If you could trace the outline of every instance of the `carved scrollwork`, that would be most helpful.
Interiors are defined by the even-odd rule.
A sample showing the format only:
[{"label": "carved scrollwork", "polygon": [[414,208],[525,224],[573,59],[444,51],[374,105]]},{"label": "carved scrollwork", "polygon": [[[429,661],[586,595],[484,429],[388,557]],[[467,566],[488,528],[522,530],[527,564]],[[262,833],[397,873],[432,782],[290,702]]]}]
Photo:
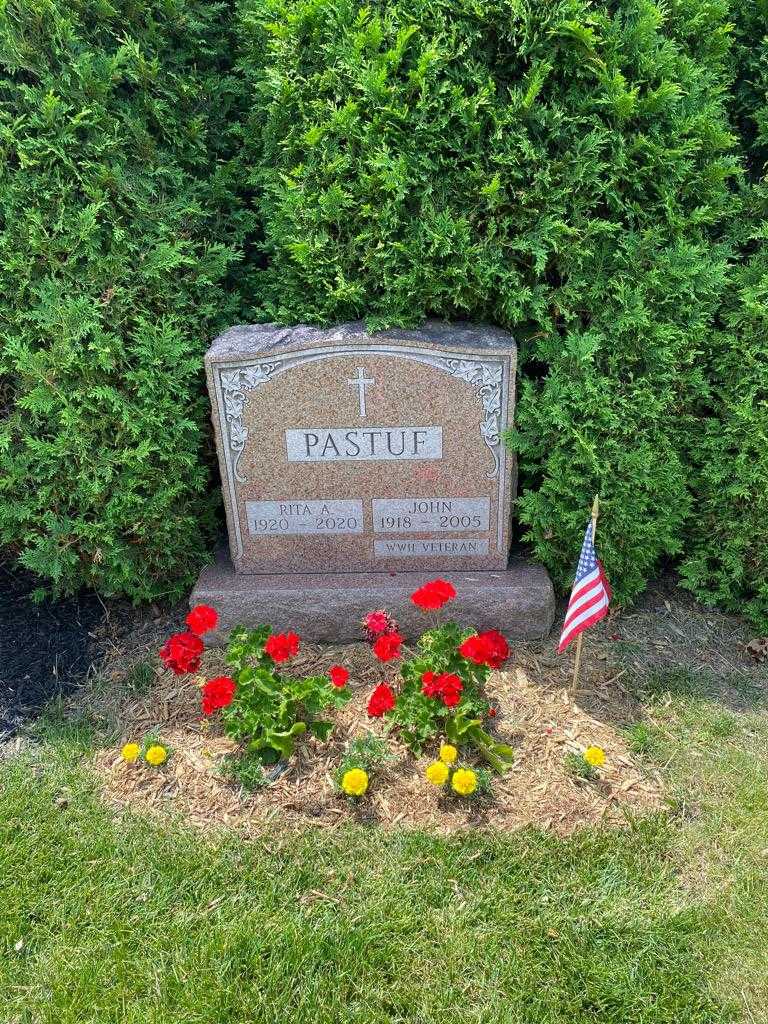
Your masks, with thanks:
[{"label": "carved scrollwork", "polygon": [[[402,355],[433,366],[471,385],[477,392],[482,402],[483,416],[480,426],[480,433],[493,458],[493,467],[487,478],[492,479],[498,476],[500,468],[500,422],[502,402],[503,368],[501,362],[485,362],[480,360],[448,359],[429,352],[395,352],[391,354]],[[285,360],[220,370],[220,376],[232,469],[235,480],[241,484],[247,481],[239,472],[239,462],[248,438],[248,431],[243,422],[243,415],[247,392],[270,380],[276,373],[287,369],[317,356],[304,357],[293,355]]]},{"label": "carved scrollwork", "polygon": [[246,479],[239,473],[239,462],[248,437],[248,431],[243,422],[243,412],[248,391],[269,380],[277,368],[277,363],[262,363],[254,366],[242,367],[221,371],[220,377],[224,401],[224,411],[227,424],[233,474],[238,483],[245,483]]},{"label": "carved scrollwork", "polygon": [[480,433],[491,452],[494,462],[492,471],[488,474],[489,480],[498,476],[500,465],[499,448],[501,441],[500,433],[501,399],[503,377],[502,364],[496,363],[455,359],[445,359],[444,363],[447,370],[451,375],[467,382],[477,390],[482,402],[484,416],[480,426]]}]

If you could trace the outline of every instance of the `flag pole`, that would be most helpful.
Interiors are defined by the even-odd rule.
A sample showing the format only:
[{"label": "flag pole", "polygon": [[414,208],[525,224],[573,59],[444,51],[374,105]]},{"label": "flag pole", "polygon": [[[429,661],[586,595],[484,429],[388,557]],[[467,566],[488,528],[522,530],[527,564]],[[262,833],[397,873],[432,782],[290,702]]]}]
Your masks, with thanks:
[{"label": "flag pole", "polygon": [[[578,691],[578,683],[581,661],[583,633],[579,633],[576,642],[576,647],[574,669],[571,691],[574,697]],[[595,495],[593,502],[591,513],[592,533],[592,542],[594,546],[595,540],[596,530],[599,513],[599,495]]]}]

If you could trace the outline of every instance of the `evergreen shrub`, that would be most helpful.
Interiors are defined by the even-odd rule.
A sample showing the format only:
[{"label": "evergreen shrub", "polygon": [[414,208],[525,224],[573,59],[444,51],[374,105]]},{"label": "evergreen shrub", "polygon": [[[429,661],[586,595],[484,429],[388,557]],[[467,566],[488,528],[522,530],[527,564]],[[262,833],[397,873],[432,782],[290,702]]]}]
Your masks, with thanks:
[{"label": "evergreen shrub", "polygon": [[238,168],[229,157],[228,118],[236,116],[240,93],[230,70],[230,5],[199,0],[6,0],[0,7],[0,529],[0,541],[18,551],[22,562],[63,591],[90,584],[102,592],[146,599],[181,592],[209,548],[213,489],[204,456],[209,413],[202,386],[201,357],[215,329],[237,319],[237,294],[228,280],[250,218],[235,202]]},{"label": "evergreen shrub", "polygon": [[731,181],[738,170],[724,104],[729,42],[728,9],[720,0],[622,0],[618,2],[479,0],[243,0],[241,11],[242,66],[252,104],[242,150],[258,199],[268,265],[261,276],[266,320],[324,323],[365,316],[371,326],[418,324],[427,316],[488,320],[512,330],[520,343],[523,386],[512,443],[519,453],[524,487],[518,512],[536,552],[563,586],[568,585],[594,491],[603,497],[601,551],[619,600],[640,591],[661,557],[679,553],[690,501],[685,453],[694,405],[707,393],[701,358],[722,293],[728,249],[720,240],[721,225],[733,208]]},{"label": "evergreen shrub", "polygon": [[[731,0],[730,12],[733,23],[732,67],[733,81],[728,98],[730,113],[738,135],[741,151],[744,155],[750,180],[759,181],[765,176],[768,157],[768,0]],[[755,208],[746,207],[744,217],[755,216]]]},{"label": "evergreen shrub", "polygon": [[710,392],[691,446],[696,501],[682,573],[685,583],[703,603],[722,606],[747,615],[761,632],[768,633],[768,176],[768,4],[763,0],[735,0],[733,5],[735,82],[731,95],[731,107],[747,169],[747,180],[741,192],[741,209],[733,228],[735,256],[719,317],[723,330],[713,333],[708,358]]},{"label": "evergreen shrub", "polygon": [[697,428],[692,453],[696,501],[682,573],[683,580],[702,602],[746,614],[764,634],[768,629],[768,189],[764,186],[751,189],[745,200],[744,227],[750,226],[754,251],[735,267],[723,310],[727,333],[712,353],[710,406]]},{"label": "evergreen shrub", "polygon": [[[661,558],[685,551],[683,577],[699,598],[748,612],[768,628],[767,510],[768,194],[763,180],[768,150],[766,0],[618,0],[612,4],[565,0],[521,4],[508,0],[242,0],[208,4],[202,0],[5,0],[0,15],[0,541],[61,592],[86,585],[139,600],[181,593],[210,549],[217,492],[200,358],[214,332],[243,318],[325,324],[364,315],[372,327],[419,324],[426,316],[488,320],[512,330],[520,345],[522,384],[512,444],[520,456],[522,493],[518,513],[527,537],[562,587],[567,587],[593,492],[603,496],[600,548],[619,600],[637,594]],[[255,193],[265,238],[258,254],[247,189]],[[745,155],[747,181],[738,187],[733,130]]]}]

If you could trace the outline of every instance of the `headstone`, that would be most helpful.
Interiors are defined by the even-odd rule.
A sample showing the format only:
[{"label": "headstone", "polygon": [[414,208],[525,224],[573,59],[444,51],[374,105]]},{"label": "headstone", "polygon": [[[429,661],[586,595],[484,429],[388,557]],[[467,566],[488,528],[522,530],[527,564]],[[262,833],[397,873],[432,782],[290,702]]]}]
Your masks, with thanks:
[{"label": "headstone", "polygon": [[[464,580],[464,591],[490,588],[496,601],[521,587],[527,589],[525,635],[539,635],[550,628],[553,602],[551,582],[541,567],[509,564],[516,464],[503,439],[513,422],[516,346],[510,334],[487,326],[429,323],[419,330],[391,330],[370,335],[359,322],[330,329],[261,325],[232,328],[215,340],[205,358],[228,527],[231,566],[223,563],[204,572],[192,598],[228,608],[236,621],[275,621],[276,602],[286,601],[286,625],[296,628],[297,615],[304,615],[304,635],[344,639],[345,630],[357,630],[356,619],[346,628],[340,620],[386,602],[378,595],[384,586],[395,599],[399,587],[406,598],[414,587],[435,575]],[[339,603],[326,625],[319,625],[331,599]],[[483,613],[499,626],[499,614],[486,607]],[[500,612],[511,610],[502,598]]]}]

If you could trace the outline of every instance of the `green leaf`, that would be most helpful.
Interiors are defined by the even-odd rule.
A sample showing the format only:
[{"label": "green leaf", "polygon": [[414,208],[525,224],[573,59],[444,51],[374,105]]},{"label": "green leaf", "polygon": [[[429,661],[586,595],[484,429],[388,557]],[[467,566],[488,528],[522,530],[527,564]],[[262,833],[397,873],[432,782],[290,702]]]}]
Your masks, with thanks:
[{"label": "green leaf", "polygon": [[309,729],[311,733],[323,742],[327,741],[334,727],[334,723],[329,721],[324,721],[316,720],[309,723]]},{"label": "green leaf", "polygon": [[278,751],[282,758],[286,759],[290,757],[293,752],[295,738],[305,732],[307,728],[306,723],[302,722],[296,722],[288,729],[284,731],[266,730],[264,736],[264,744],[272,747]]}]

